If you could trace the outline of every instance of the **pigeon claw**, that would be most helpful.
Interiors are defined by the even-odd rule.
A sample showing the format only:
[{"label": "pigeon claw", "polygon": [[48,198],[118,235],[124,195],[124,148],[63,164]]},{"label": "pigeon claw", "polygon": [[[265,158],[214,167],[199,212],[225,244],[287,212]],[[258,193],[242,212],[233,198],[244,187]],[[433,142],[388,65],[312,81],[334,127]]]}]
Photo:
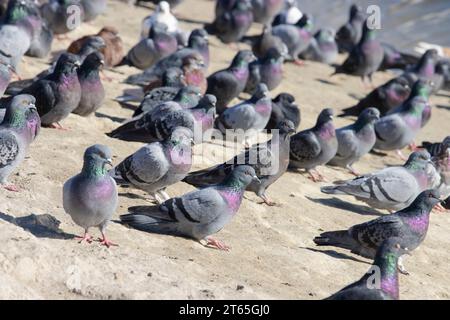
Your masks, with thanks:
[{"label": "pigeon claw", "polygon": [[119,245],[114,243],[109,240],[108,240],[104,235],[103,238],[99,238],[98,240],[100,243],[100,245],[103,245],[107,247],[108,248],[110,248],[112,246],[119,246]]},{"label": "pigeon claw", "polygon": [[4,186],[4,189],[12,192],[18,192],[20,191],[18,187],[14,185],[8,185]]},{"label": "pigeon claw", "polygon": [[221,241],[211,237],[209,237],[205,239],[206,241],[206,246],[209,247],[215,248],[224,251],[229,251],[231,248]]},{"label": "pigeon claw", "polygon": [[92,243],[93,239],[93,237],[87,233],[86,233],[82,236],[78,236],[74,238],[77,239],[79,244],[81,244],[83,242]]}]

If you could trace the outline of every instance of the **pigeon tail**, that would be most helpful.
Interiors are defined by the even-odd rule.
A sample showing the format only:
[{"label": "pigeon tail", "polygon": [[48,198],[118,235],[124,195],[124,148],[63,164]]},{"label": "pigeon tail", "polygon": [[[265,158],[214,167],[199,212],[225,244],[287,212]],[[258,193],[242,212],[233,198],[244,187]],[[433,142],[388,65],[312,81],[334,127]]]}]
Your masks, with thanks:
[{"label": "pigeon tail", "polygon": [[355,244],[354,239],[350,238],[347,230],[341,230],[337,231],[324,232],[319,236],[313,239],[314,243],[319,246],[334,246],[351,250],[355,249]]}]

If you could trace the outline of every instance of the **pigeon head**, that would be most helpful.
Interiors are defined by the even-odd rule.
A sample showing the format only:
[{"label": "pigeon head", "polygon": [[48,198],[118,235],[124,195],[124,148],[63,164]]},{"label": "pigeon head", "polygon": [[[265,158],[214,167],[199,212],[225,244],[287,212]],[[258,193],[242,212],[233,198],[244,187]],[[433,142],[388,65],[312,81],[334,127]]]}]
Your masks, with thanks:
[{"label": "pigeon head", "polygon": [[307,13],[304,13],[302,17],[295,25],[306,30],[311,31],[313,31],[312,30],[314,26],[313,19],[311,15]]},{"label": "pigeon head", "polygon": [[247,11],[251,9],[252,8],[252,4],[251,4],[250,0],[241,0],[236,2],[234,9],[238,11]]},{"label": "pigeon head", "polygon": [[92,70],[98,70],[105,64],[104,59],[104,55],[99,52],[93,52],[87,56],[81,68],[83,69]]},{"label": "pigeon head", "polygon": [[233,185],[242,189],[245,189],[250,183],[255,182],[260,182],[259,178],[258,178],[254,169],[254,168],[248,165],[240,165],[236,167],[235,167],[233,171],[231,172],[226,180],[229,182],[233,183]]},{"label": "pigeon head", "polygon": [[441,202],[440,195],[439,191],[435,189],[428,189],[430,190],[426,190],[419,194],[412,204],[411,203],[410,207],[415,208],[421,208],[425,209],[429,212],[436,205]]},{"label": "pigeon head", "polygon": [[285,135],[293,135],[295,132],[295,127],[293,122],[289,120],[286,119],[281,121],[277,124],[277,129],[278,129],[280,134]]},{"label": "pigeon head", "polygon": [[280,50],[274,47],[271,47],[267,52],[265,58],[265,60],[272,61],[279,61],[280,59],[285,57],[285,53],[284,52],[280,52]]},{"label": "pigeon head", "polygon": [[92,36],[87,38],[87,40],[81,49],[79,54],[82,56],[86,56],[90,53],[94,51],[99,51],[103,50],[106,46],[106,42],[105,41],[102,37],[98,36]]},{"label": "pigeon head", "polygon": [[242,50],[237,53],[232,62],[232,66],[235,67],[243,67],[247,68],[249,63],[254,61],[257,59],[256,58],[252,51],[248,50]]},{"label": "pigeon head", "polygon": [[174,67],[175,68],[170,68],[165,71],[162,78],[164,86],[174,87],[181,86],[185,86],[186,84],[186,80],[182,70]]},{"label": "pigeon head", "polygon": [[55,70],[56,73],[72,73],[77,70],[80,66],[81,65],[78,56],[70,53],[63,53],[59,58],[56,65]]},{"label": "pigeon head", "polygon": [[198,37],[202,38],[207,41],[208,39],[208,34],[205,29],[201,28],[196,28],[198,29],[195,29],[191,32],[190,37]]},{"label": "pigeon head", "polygon": [[[402,256],[402,255],[409,254],[409,252],[408,248],[401,244],[403,243],[403,242],[401,238],[397,237],[392,237],[383,241],[379,248],[378,247],[377,254],[375,260],[376,262],[377,258],[384,260],[388,260],[392,258],[396,259]],[[392,264],[395,261],[391,261]]]},{"label": "pigeon head", "polygon": [[269,91],[267,85],[263,83],[259,83],[253,95],[253,100],[258,100],[269,97]]},{"label": "pigeon head", "polygon": [[215,109],[217,101],[217,99],[214,95],[210,94],[207,94],[201,98],[199,102],[199,106],[203,107],[201,108],[204,109],[209,110],[214,108]]},{"label": "pigeon head", "polygon": [[201,96],[200,89],[194,86],[186,86],[179,91],[174,99],[174,101],[178,102],[182,107],[196,105],[198,102]]},{"label": "pigeon head", "polygon": [[110,148],[104,145],[96,144],[86,149],[84,156],[84,160],[83,173],[87,174],[91,176],[103,176],[107,174],[106,164],[112,166],[112,154]]},{"label": "pigeon head", "polygon": [[183,127],[179,127],[175,128],[171,135],[169,139],[171,144],[175,146],[189,146],[193,144],[194,140],[194,133],[189,128]]},{"label": "pigeon head", "polygon": [[333,121],[334,112],[333,109],[329,108],[325,108],[327,109],[322,110],[318,117],[316,124],[316,127],[320,127],[329,122]]},{"label": "pigeon head", "polygon": [[283,105],[290,105],[294,103],[295,101],[295,97],[292,95],[288,93],[281,93],[272,101],[275,103],[280,103]]},{"label": "pigeon head", "polygon": [[431,161],[431,157],[428,151],[424,149],[422,149],[412,153],[404,165],[404,167],[408,168],[411,170],[416,171],[420,171],[425,170],[425,168],[429,165]]},{"label": "pigeon head", "polygon": [[40,127],[40,118],[35,105],[36,100],[33,96],[25,94],[21,94],[14,97],[7,108],[2,124],[15,129],[19,131],[23,131],[29,133],[31,141],[38,135]]},{"label": "pigeon head", "polygon": [[335,36],[335,30],[331,28],[325,28],[321,29],[316,33],[315,38],[321,43],[325,43],[334,42]]},{"label": "pigeon head", "polygon": [[149,38],[154,38],[159,34],[168,32],[168,28],[166,24],[158,22],[154,22],[152,26],[149,31]]},{"label": "pigeon head", "polygon": [[371,107],[362,111],[358,118],[358,121],[360,121],[360,119],[363,124],[373,123],[379,119],[380,117],[380,112],[377,108]]},{"label": "pigeon head", "polygon": [[170,6],[168,2],[166,1],[161,1],[160,3],[159,1],[158,8],[157,6],[159,12],[166,13],[170,13]]},{"label": "pigeon head", "polygon": [[362,9],[359,5],[353,4],[350,8],[350,21],[359,20],[361,20],[361,22],[364,18],[364,14]]}]

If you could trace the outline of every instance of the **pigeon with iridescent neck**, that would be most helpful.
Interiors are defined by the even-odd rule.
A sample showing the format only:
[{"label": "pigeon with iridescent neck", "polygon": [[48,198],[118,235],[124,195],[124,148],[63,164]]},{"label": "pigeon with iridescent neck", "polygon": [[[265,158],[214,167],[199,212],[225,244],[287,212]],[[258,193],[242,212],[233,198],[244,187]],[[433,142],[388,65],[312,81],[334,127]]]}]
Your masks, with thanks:
[{"label": "pigeon with iridescent neck", "polygon": [[338,149],[334,158],[328,164],[346,168],[354,175],[358,176],[358,175],[352,165],[372,149],[376,141],[376,137],[374,127],[375,122],[379,119],[380,113],[376,108],[368,108],[362,112],[355,123],[336,130],[336,135],[338,142]]},{"label": "pigeon with iridescent neck", "polygon": [[207,131],[213,129],[216,116],[216,106],[217,100],[214,95],[207,94],[201,98],[197,105],[189,110],[193,116],[196,124],[196,128],[201,129],[198,131],[204,133]]},{"label": "pigeon with iridescent neck", "polygon": [[170,199],[158,206],[153,206],[129,207],[129,214],[119,216],[122,223],[139,230],[153,233],[177,235],[194,239],[202,243],[206,246],[228,251],[231,248],[222,242],[212,237],[212,235],[218,232],[226,226],[237,213],[241,205],[245,190],[250,183],[258,180],[254,169],[249,166],[243,165],[237,167],[220,183],[216,185],[187,193],[182,196]]},{"label": "pigeon with iridescent neck", "polygon": [[313,36],[312,31],[313,27],[313,23],[312,18],[309,14],[304,14],[302,17],[295,25],[285,24],[274,26],[272,29],[272,34],[279,37],[287,47],[289,60],[292,60],[298,62],[298,57],[300,53],[307,49]]},{"label": "pigeon with iridescent neck", "polygon": [[300,54],[300,57],[305,60],[318,61],[327,64],[334,64],[338,56],[338,50],[337,45],[335,41],[335,31],[331,28],[323,28],[316,33],[312,39],[307,49]]},{"label": "pigeon with iridescent neck", "polygon": [[[397,237],[389,237],[380,245],[375,256],[372,266],[360,280],[349,285],[324,300],[399,300],[399,281],[398,272],[401,262],[401,257],[405,254],[409,254],[408,248],[403,247],[399,244],[402,243],[402,239]],[[374,278],[379,275],[379,278]]]},{"label": "pigeon with iridescent neck", "polygon": [[267,87],[264,83],[260,83],[257,87],[252,97],[248,100],[226,109],[216,120],[216,127],[224,134],[226,134],[228,130],[236,131],[243,130],[245,136],[249,136],[264,129],[270,119],[272,108],[272,104]]},{"label": "pigeon with iridescent neck", "polygon": [[40,130],[40,119],[34,104],[36,99],[29,95],[18,95],[13,98],[8,106],[3,120],[0,125],[0,183],[6,189],[10,191],[18,191],[17,187],[8,184],[8,178],[13,171],[22,163],[28,151],[29,145],[34,141]]},{"label": "pigeon with iridescent neck", "polygon": [[422,123],[426,112],[430,106],[428,101],[431,89],[429,83],[423,80],[418,80],[414,86],[410,96],[402,105],[392,110],[385,116],[376,122],[375,126],[375,130],[377,137],[377,141],[374,147],[379,150],[397,150],[397,152],[403,159],[403,156],[400,150],[408,145],[413,143],[416,136],[422,127]]},{"label": "pigeon with iridescent neck", "polygon": [[374,208],[389,210],[399,210],[408,206],[417,196],[421,192],[433,186],[437,172],[431,161],[429,153],[422,149],[411,154],[406,162],[403,166],[396,166],[390,167],[371,173],[360,176],[352,180],[338,181],[335,185],[322,187],[321,190],[323,193],[337,195],[350,195]]},{"label": "pigeon with iridescent neck", "polygon": [[105,233],[107,225],[118,207],[118,195],[116,183],[112,177],[108,173],[107,165],[112,165],[112,155],[110,149],[106,146],[97,144],[87,148],[84,154],[84,164],[80,173],[67,180],[63,187],[63,206],[66,213],[70,215],[75,223],[84,229],[84,235],[80,239],[80,243],[84,241],[91,243],[93,238],[89,234],[89,228],[98,227],[102,235],[101,244],[109,247],[115,244],[108,240]]},{"label": "pigeon with iridescent neck", "polygon": [[366,76],[372,84],[372,76],[379,68],[383,60],[384,51],[377,37],[377,33],[376,29],[372,29],[368,24],[370,22],[366,21],[363,25],[363,33],[361,39],[357,45],[352,49],[347,58],[340,66],[337,66],[333,75],[342,73],[351,75],[360,76],[364,84],[365,82]]},{"label": "pigeon with iridescent neck", "polygon": [[290,165],[291,168],[300,169],[305,169],[309,174],[313,181],[323,181],[324,177],[316,170],[316,167],[328,163],[336,154],[338,147],[338,143],[333,122],[333,110],[329,108],[323,110],[319,115],[315,127],[297,133],[291,138]]},{"label": "pigeon with iridescent neck", "polygon": [[247,50],[242,50],[237,53],[230,66],[226,69],[215,72],[207,78],[208,86],[206,93],[215,95],[217,99],[217,110],[219,114],[223,112],[231,101],[242,93],[245,88],[249,75],[249,71],[248,67],[250,62],[254,61],[255,57],[251,51]]},{"label": "pigeon with iridescent neck", "polygon": [[126,185],[143,190],[152,196],[157,201],[161,203],[169,198],[164,189],[169,186],[181,181],[188,173],[191,168],[192,162],[192,152],[191,147],[193,139],[193,134],[188,128],[179,127],[174,130],[170,137],[161,142],[156,142],[148,144],[131,155],[109,172],[119,185]]},{"label": "pigeon with iridescent neck", "polygon": [[260,181],[251,183],[247,188],[248,191],[252,191],[268,205],[272,205],[275,203],[270,200],[266,194],[266,190],[286,172],[289,164],[289,153],[290,137],[296,132],[293,123],[288,120],[282,120],[277,127],[278,131],[269,141],[257,144],[252,146],[244,152],[221,164],[213,167],[191,173],[182,181],[197,187],[204,187],[214,185],[221,182],[237,165],[245,164],[253,167]]},{"label": "pigeon with iridescent neck", "polygon": [[273,90],[279,86],[282,80],[283,76],[283,70],[284,54],[275,48],[271,48],[264,57],[253,62],[249,66],[249,77],[244,92],[251,94],[253,94],[256,89],[259,83],[263,83],[267,85],[269,91]]},{"label": "pigeon with iridescent neck", "polygon": [[439,57],[437,51],[434,49],[428,49],[422,56],[419,61],[415,65],[408,69],[406,71],[402,76],[408,80],[411,87],[419,80],[425,80],[432,81],[435,75],[436,65],[438,61]]},{"label": "pigeon with iridescent neck", "polygon": [[252,4],[254,21],[263,24],[271,24],[277,14],[281,12],[283,8],[284,4],[284,0],[252,0],[251,2]]},{"label": "pigeon with iridescent neck", "polygon": [[341,27],[339,29],[336,34],[336,41],[338,45],[340,53],[346,52],[350,52],[359,42],[362,36],[363,24],[365,20],[365,16],[363,12],[361,7],[353,4],[350,9],[349,21]]},{"label": "pigeon with iridescent neck", "polygon": [[[324,232],[319,236],[314,238],[314,242],[320,246],[334,246],[350,250],[353,253],[372,259],[374,258],[378,249],[386,239],[394,237],[399,237],[401,241],[400,245],[406,248],[411,252],[419,246],[425,238],[428,230],[429,224],[430,213],[434,206],[441,202],[439,193],[435,190],[428,189],[420,193],[409,206],[401,210],[391,214],[382,216],[371,221],[356,225],[346,230]],[[403,273],[408,273],[400,263],[399,270]]]},{"label": "pigeon with iridescent neck", "polygon": [[103,55],[98,52],[94,52],[87,57],[78,71],[78,77],[81,88],[81,98],[78,107],[72,112],[84,117],[88,116],[98,110],[102,105],[105,98],[105,91],[100,76],[100,69],[103,67],[104,63]]}]

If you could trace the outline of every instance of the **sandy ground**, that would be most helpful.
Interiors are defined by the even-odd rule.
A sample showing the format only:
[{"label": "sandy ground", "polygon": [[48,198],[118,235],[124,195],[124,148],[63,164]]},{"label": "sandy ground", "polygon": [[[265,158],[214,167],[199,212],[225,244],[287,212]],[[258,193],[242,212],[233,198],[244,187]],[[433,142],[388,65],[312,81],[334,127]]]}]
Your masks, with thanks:
[{"label": "sandy ground", "polygon": [[[123,66],[118,72],[106,72],[114,81],[105,83],[107,99],[97,115],[87,118],[72,115],[62,123],[71,131],[43,129],[18,173],[10,179],[21,188],[20,194],[0,190],[0,298],[5,299],[241,299],[321,299],[359,278],[369,267],[369,261],[332,247],[316,248],[312,240],[320,231],[341,229],[375,218],[378,214],[350,198],[341,198],[351,204],[320,194],[320,184],[312,183],[304,174],[286,173],[267,192],[280,205],[275,207],[262,206],[254,194],[248,194],[235,220],[216,236],[232,246],[230,253],[207,249],[192,240],[169,236],[148,234],[111,223],[108,229],[109,237],[121,246],[108,249],[97,244],[81,245],[75,241],[47,236],[38,236],[6,221],[7,217],[21,217],[33,214],[48,214],[61,221],[60,228],[67,234],[80,234],[82,230],[62,210],[62,184],[70,177],[80,171],[84,149],[95,143],[108,144],[112,149],[116,163],[140,147],[140,143],[130,143],[108,138],[105,134],[133,113],[112,101],[127,86],[119,83],[129,74],[137,71]],[[310,127],[323,107],[341,109],[355,103],[354,95],[361,97],[367,93],[358,78],[340,76],[330,79],[332,67],[307,61],[306,66],[285,65],[285,80],[273,94],[284,91],[294,94],[302,111],[302,129]],[[450,261],[450,214],[432,214],[429,233],[424,243],[405,264],[412,275],[400,277],[402,299],[450,299],[450,279],[447,274]],[[112,24],[118,28],[128,48],[138,39],[140,21],[150,9],[130,7],[119,1],[111,1],[107,14],[69,34],[70,39],[97,32],[103,25]],[[187,0],[176,9],[177,15],[187,19],[180,24],[189,31],[212,18],[213,0]],[[444,108],[434,107],[431,121],[418,138],[417,143],[424,139],[439,140],[447,134],[450,113]],[[235,52],[211,37],[212,64],[210,72],[226,67]],[[369,155],[355,166],[362,173],[401,163],[395,156],[379,157]],[[132,205],[148,204],[142,192],[122,189],[120,199],[120,206],[115,218]],[[32,76],[46,67],[46,61],[26,58],[20,70],[22,77]],[[345,170],[321,168],[330,181],[351,178]],[[169,194],[178,195],[194,189],[183,182],[169,188]],[[432,98],[433,105],[449,106],[448,94]],[[377,85],[386,81],[393,74],[381,73],[374,76]],[[54,50],[61,50],[71,42],[55,41]],[[337,126],[347,124],[350,120],[336,119]],[[259,32],[259,25],[252,32]]]}]

